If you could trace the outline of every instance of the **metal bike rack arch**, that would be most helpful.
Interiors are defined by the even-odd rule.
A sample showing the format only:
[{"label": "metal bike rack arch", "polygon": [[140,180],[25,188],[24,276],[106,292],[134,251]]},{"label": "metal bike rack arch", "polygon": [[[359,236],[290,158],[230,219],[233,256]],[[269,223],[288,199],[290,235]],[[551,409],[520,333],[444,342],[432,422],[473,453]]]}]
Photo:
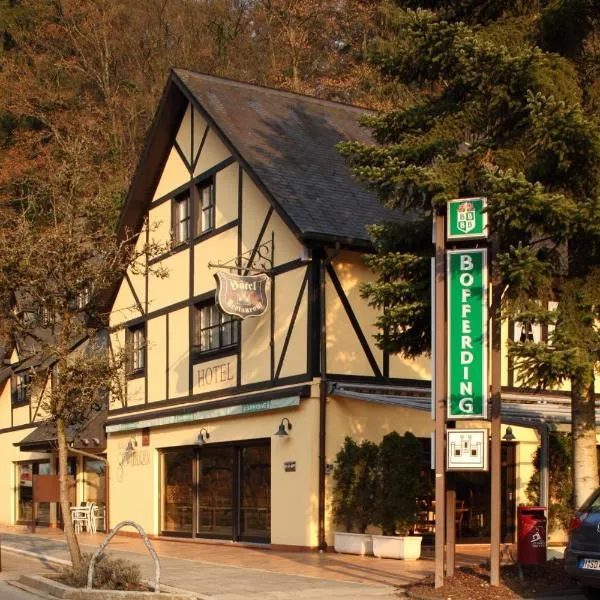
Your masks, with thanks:
[{"label": "metal bike rack arch", "polygon": [[146,547],[154,561],[155,571],[154,592],[160,593],[160,564],[159,559],[144,530],[140,525],[132,521],[122,521],[113,528],[99,548],[92,555],[88,569],[87,584],[87,589],[92,589],[93,585],[93,577],[96,560],[104,550],[118,531],[125,526],[130,526],[136,529],[142,538]]}]

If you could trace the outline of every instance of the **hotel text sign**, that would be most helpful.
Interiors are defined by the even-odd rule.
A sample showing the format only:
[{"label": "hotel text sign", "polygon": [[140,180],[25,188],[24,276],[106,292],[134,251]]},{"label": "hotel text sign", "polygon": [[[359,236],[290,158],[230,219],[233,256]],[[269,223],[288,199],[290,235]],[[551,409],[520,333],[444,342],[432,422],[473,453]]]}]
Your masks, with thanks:
[{"label": "hotel text sign", "polygon": [[455,199],[448,202],[447,221],[447,240],[475,239],[482,239],[487,237],[487,212],[485,211],[487,204],[486,198],[465,198],[463,199]]},{"label": "hotel text sign", "polygon": [[193,368],[193,393],[201,393],[225,389],[237,385],[237,355],[232,355],[221,358],[196,364]]},{"label": "hotel text sign", "polygon": [[448,418],[487,418],[487,249],[466,249],[447,252],[448,360]]}]

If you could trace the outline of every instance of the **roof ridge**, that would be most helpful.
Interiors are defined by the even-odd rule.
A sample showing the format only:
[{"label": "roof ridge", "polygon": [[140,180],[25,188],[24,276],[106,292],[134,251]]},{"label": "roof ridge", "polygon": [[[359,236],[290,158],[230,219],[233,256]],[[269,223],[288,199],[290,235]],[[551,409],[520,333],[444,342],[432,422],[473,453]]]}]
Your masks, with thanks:
[{"label": "roof ridge", "polygon": [[214,80],[232,85],[232,86],[247,89],[260,89],[267,93],[272,93],[296,99],[300,98],[316,104],[321,104],[330,107],[335,107],[343,109],[349,109],[358,113],[370,113],[377,112],[367,107],[331,100],[327,100],[306,94],[295,92],[280,88],[271,87],[260,84],[256,84],[210,74],[198,71],[194,71],[187,69],[173,67],[172,71],[179,76],[180,73],[187,73],[194,76],[198,76],[207,80]]}]

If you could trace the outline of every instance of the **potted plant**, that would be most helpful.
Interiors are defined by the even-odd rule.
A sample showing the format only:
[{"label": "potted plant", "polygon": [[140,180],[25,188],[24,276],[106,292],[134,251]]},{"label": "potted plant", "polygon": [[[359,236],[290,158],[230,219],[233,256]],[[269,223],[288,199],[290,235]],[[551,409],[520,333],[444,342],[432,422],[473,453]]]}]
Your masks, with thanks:
[{"label": "potted plant", "polygon": [[417,499],[422,493],[423,484],[422,473],[423,453],[420,442],[412,433],[406,432],[402,437],[396,432],[391,432],[384,437],[380,445],[378,466],[379,476],[379,490],[377,500],[377,511],[378,521],[381,526],[383,535],[373,535],[373,549],[375,556],[387,558],[405,559],[416,559],[420,557],[422,536],[409,536],[416,522]]},{"label": "potted plant", "polygon": [[[334,472],[333,512],[335,520],[344,527],[345,531],[336,531],[334,546],[337,552],[363,555],[372,553],[372,537],[365,533],[368,526],[373,520],[373,513],[377,488],[377,479],[376,472],[378,449],[376,445],[371,442],[363,441],[360,446],[351,438],[346,437],[343,446],[337,454]],[[352,531],[358,528],[358,533]]]}]

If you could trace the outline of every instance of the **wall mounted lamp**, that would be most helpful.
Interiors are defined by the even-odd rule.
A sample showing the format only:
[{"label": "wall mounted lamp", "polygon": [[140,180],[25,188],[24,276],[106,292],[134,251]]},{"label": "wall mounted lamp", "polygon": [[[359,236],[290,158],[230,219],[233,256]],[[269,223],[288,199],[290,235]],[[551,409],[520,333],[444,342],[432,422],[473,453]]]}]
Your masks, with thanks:
[{"label": "wall mounted lamp", "polygon": [[134,438],[130,438],[127,445],[126,450],[128,453],[132,453],[133,452],[135,447],[137,447],[138,444],[136,439]]},{"label": "wall mounted lamp", "polygon": [[204,445],[210,437],[209,433],[206,428],[201,428],[197,438],[197,445],[200,446]]},{"label": "wall mounted lamp", "polygon": [[[281,421],[277,431],[276,431],[274,435],[281,438],[286,437],[290,434],[287,432],[292,430],[292,425],[288,418],[284,417]],[[286,426],[285,422],[287,422],[287,429],[286,431]]]},{"label": "wall mounted lamp", "polygon": [[517,437],[513,434],[512,427],[508,426],[504,435],[502,439],[508,442],[511,442],[516,441]]}]

